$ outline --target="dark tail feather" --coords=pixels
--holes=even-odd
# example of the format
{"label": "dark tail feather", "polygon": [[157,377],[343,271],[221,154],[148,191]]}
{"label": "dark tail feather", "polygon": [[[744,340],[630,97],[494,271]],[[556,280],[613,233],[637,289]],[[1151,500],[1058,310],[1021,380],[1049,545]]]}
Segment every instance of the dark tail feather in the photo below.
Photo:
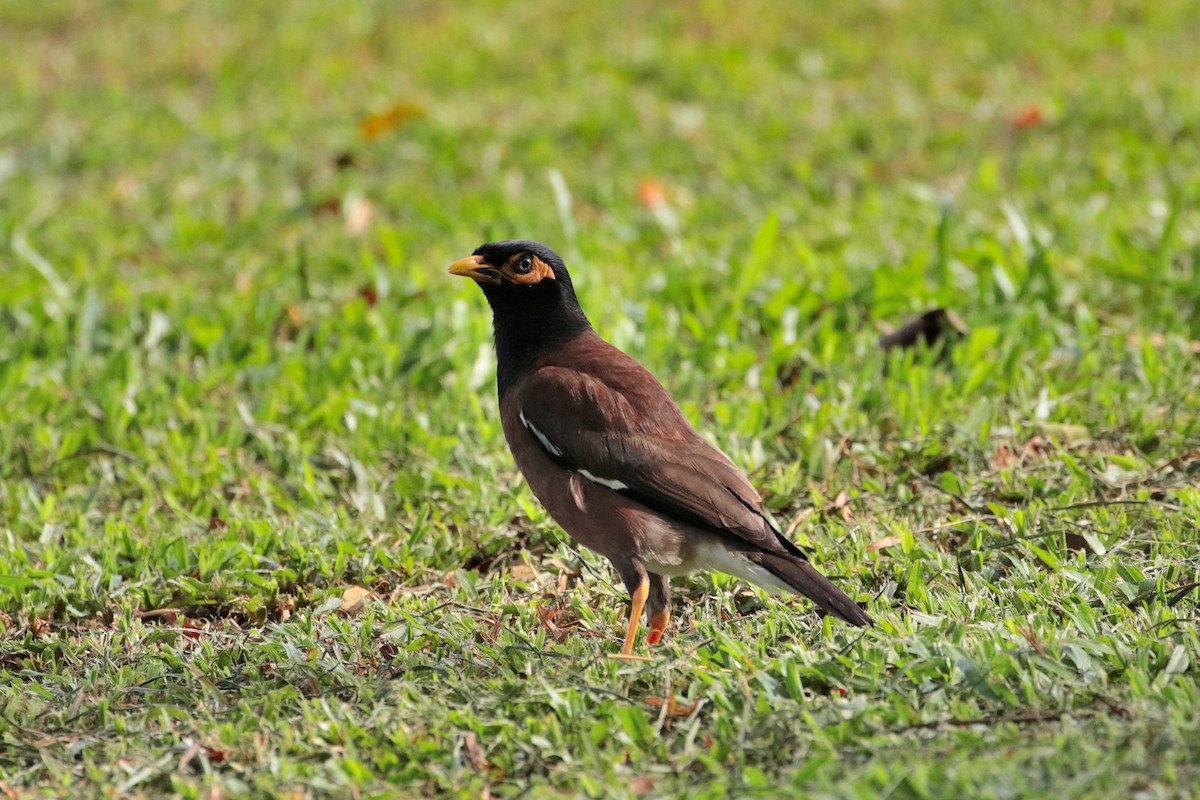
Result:
{"label": "dark tail feather", "polygon": [[768,553],[753,553],[750,557],[796,591],[805,596],[833,615],[846,622],[859,627],[871,627],[874,623],[872,619],[806,559],[794,556],[784,556]]}

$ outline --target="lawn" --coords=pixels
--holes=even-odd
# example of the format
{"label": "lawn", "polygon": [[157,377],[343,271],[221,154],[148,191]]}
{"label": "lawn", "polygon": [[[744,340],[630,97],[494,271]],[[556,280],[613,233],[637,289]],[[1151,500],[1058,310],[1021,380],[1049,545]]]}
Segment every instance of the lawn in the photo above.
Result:
{"label": "lawn", "polygon": [[[53,3],[0,0],[0,791],[7,796],[351,797],[428,796],[1188,797],[1200,787],[1200,53],[1196,2],[845,3],[269,3],[183,0]],[[575,546],[539,507],[513,466],[497,418],[489,312],[477,289],[445,269],[485,240],[539,239],[562,253],[596,329],[659,374],[692,422],[746,469],[778,521],[879,623],[865,633],[717,574],[675,580],[676,616],[662,646],[617,660],[628,599],[606,561]],[[881,348],[880,336],[931,309],[948,309],[964,323],[927,346]]]}

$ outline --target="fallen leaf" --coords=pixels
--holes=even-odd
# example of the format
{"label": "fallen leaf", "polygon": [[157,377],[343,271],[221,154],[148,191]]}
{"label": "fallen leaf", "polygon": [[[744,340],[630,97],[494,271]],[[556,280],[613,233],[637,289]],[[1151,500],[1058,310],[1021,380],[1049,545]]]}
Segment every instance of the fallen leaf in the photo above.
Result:
{"label": "fallen leaf", "polygon": [[646,698],[647,704],[654,708],[662,709],[664,702],[667,706],[667,715],[677,717],[686,717],[691,715],[698,707],[700,703],[699,699],[692,703],[685,705],[680,703],[673,697],[665,699],[660,696],[650,696]]}
{"label": "fallen leaf", "polygon": [[468,762],[472,769],[478,773],[483,773],[487,768],[488,764],[485,753],[474,732],[467,732],[463,738],[464,751]]}
{"label": "fallen leaf", "polygon": [[630,782],[629,787],[630,792],[636,797],[645,797],[653,792],[657,782],[655,777],[648,775],[642,775],[635,778]]}
{"label": "fallen leaf", "polygon": [[1017,111],[1011,119],[1011,127],[1016,131],[1023,131],[1041,124],[1045,120],[1041,107],[1037,105],[1029,105]]}
{"label": "fallen leaf", "polygon": [[664,183],[654,179],[644,179],[637,182],[636,195],[639,203],[645,207],[653,209],[666,204],[666,192]]}
{"label": "fallen leaf", "polygon": [[227,751],[204,745],[203,748],[209,761],[213,763],[221,763],[225,761],[228,755]]}
{"label": "fallen leaf", "polygon": [[367,600],[374,596],[370,590],[357,585],[348,587],[343,591],[341,611],[347,614],[356,614],[362,611]]}
{"label": "fallen leaf", "polygon": [[850,500],[846,490],[841,490],[835,498],[832,508],[835,511],[839,511],[844,521],[851,521],[853,515],[849,505]]}
{"label": "fallen leaf", "polygon": [[530,581],[536,579],[536,573],[534,569],[527,564],[521,562],[513,565],[508,571],[509,576],[517,580]]}
{"label": "fallen leaf", "polygon": [[186,749],[177,762],[177,771],[184,771],[195,756],[199,753],[201,746],[199,742],[193,741],[191,745]]}
{"label": "fallen leaf", "polygon": [[305,316],[298,305],[289,305],[281,313],[276,323],[274,334],[274,339],[277,344],[293,341],[299,333],[305,322]]}
{"label": "fallen leaf", "polygon": [[311,209],[312,216],[333,215],[341,214],[342,202],[339,197],[329,197],[315,203]]}
{"label": "fallen leaf", "polygon": [[1010,467],[1019,460],[1008,445],[1004,444],[1000,444],[993,455],[992,461],[994,469],[1004,469]]}
{"label": "fallen leaf", "polygon": [[879,539],[869,544],[866,549],[867,553],[875,552],[900,544],[902,540],[900,536],[896,535],[891,535]]}
{"label": "fallen leaf", "polygon": [[425,117],[425,111],[422,107],[413,103],[397,103],[379,114],[371,115],[360,122],[360,129],[363,137],[368,140],[374,140],[387,131],[401,127],[410,120]]}
{"label": "fallen leaf", "polygon": [[173,625],[177,623],[180,609],[176,608],[164,608],[158,609],[139,611],[134,614],[135,618],[144,620],[151,619],[161,619],[165,625]]}
{"label": "fallen leaf", "polygon": [[373,217],[374,211],[372,204],[359,194],[350,194],[343,205],[346,230],[352,235],[358,235],[366,231],[370,224]]}

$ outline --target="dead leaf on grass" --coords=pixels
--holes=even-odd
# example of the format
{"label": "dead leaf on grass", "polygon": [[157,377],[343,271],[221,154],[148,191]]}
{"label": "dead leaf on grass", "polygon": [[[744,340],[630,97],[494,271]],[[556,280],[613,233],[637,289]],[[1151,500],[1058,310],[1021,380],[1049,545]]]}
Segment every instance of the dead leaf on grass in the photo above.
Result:
{"label": "dead leaf on grass", "polygon": [[1044,120],[1044,114],[1042,108],[1038,105],[1032,104],[1020,109],[1013,115],[1010,121],[1010,125],[1014,131],[1023,131],[1040,125]]}
{"label": "dead leaf on grass", "polygon": [[363,587],[355,585],[348,587],[343,591],[342,600],[342,605],[339,610],[344,613],[353,615],[361,612],[365,606],[367,600],[374,596],[371,591]]}
{"label": "dead leaf on grass", "polygon": [[656,709],[661,709],[665,703],[667,707],[666,715],[677,717],[686,717],[691,715],[698,707],[701,701],[699,699],[692,703],[686,705],[677,701],[675,697],[665,698],[658,696],[650,696],[646,698],[647,704]]}
{"label": "dead leaf on grass", "polygon": [[475,772],[481,774],[485,772],[488,766],[485,751],[479,743],[478,738],[474,732],[466,732],[463,737],[463,748],[468,763]]}
{"label": "dead leaf on grass", "polygon": [[425,116],[425,109],[417,104],[409,102],[395,104],[384,111],[367,117],[360,124],[360,130],[363,137],[369,141],[374,140],[386,132],[400,127],[412,120],[421,118]]}
{"label": "dead leaf on grass", "polygon": [[630,792],[636,797],[640,798],[649,795],[654,791],[657,781],[655,777],[648,775],[642,775],[633,779],[629,785]]}
{"label": "dead leaf on grass", "polygon": [[517,580],[530,581],[535,580],[537,574],[535,570],[527,564],[523,562],[519,562],[514,564],[507,570],[510,577]]}
{"label": "dead leaf on grass", "polygon": [[901,543],[902,539],[899,535],[890,535],[872,542],[867,546],[866,551],[868,553],[876,552],[896,545]]}

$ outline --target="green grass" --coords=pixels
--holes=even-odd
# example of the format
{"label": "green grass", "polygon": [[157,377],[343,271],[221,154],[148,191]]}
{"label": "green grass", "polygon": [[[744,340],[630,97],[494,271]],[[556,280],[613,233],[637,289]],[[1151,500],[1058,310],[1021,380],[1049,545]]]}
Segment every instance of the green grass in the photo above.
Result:
{"label": "green grass", "polygon": [[[34,3],[0,2],[0,707],[0,790],[23,795],[572,796],[801,794],[814,797],[1180,797],[1200,786],[1200,588],[1200,55],[1196,3],[844,4],[462,4],[155,2]],[[648,661],[613,661],[627,606],[605,561],[574,547],[534,501],[510,462],[495,408],[489,317],[476,289],[444,269],[487,238],[541,239],[565,255],[595,327],[662,377],[691,419],[747,469],[780,523],[880,621],[865,634],[717,575],[677,580],[674,628]],[[939,305],[956,311],[970,329],[948,352],[879,352],[882,328]],[[397,105],[420,111],[370,140],[360,123]],[[656,210],[638,201],[649,180],[662,183],[667,205]],[[339,607],[355,585],[375,593],[359,614]]]}

